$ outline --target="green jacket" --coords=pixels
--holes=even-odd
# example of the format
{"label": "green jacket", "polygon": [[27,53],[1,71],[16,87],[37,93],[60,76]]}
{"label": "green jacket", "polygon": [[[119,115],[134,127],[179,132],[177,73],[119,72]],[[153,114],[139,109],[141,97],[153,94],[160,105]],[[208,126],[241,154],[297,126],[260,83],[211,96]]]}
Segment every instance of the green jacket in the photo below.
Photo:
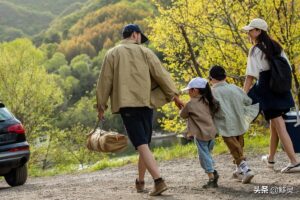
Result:
{"label": "green jacket", "polygon": [[212,90],[214,96],[216,100],[220,103],[220,107],[219,111],[215,114],[214,118],[214,122],[216,127],[219,134],[225,137],[239,136],[245,133],[249,127],[250,124],[253,120],[258,114],[259,108],[259,104],[251,105],[252,101],[243,90],[235,85],[224,82],[221,82],[213,85]]}
{"label": "green jacket", "polygon": [[113,113],[119,112],[119,109],[123,107],[147,107],[154,108],[159,107],[172,100],[172,99],[178,92],[173,81],[172,80],[170,75],[162,65],[160,61],[154,53],[149,49],[141,45],[136,44],[133,40],[122,40],[120,44],[108,51],[104,59],[97,85],[96,91],[97,105],[98,109],[106,109],[108,100],[110,97],[111,105],[111,109]]}

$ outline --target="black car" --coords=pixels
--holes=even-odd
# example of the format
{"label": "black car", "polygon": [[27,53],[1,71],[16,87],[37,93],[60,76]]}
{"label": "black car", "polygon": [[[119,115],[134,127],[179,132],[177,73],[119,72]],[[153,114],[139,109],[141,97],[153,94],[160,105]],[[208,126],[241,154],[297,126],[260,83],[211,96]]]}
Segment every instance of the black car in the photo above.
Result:
{"label": "black car", "polygon": [[19,120],[15,118],[13,114],[10,113],[3,103],[0,102],[0,176],[4,176],[7,183],[11,186],[15,186],[22,185],[26,182],[27,178],[27,167],[26,163],[28,162],[30,154],[28,142],[26,140],[25,131],[23,126]]}

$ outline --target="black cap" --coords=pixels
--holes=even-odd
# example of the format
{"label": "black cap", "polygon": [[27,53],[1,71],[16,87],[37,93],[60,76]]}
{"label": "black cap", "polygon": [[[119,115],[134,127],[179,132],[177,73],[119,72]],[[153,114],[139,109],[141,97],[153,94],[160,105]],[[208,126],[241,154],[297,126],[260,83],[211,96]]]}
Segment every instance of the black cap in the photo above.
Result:
{"label": "black cap", "polygon": [[212,78],[220,81],[225,79],[226,77],[226,72],[224,68],[222,66],[214,65],[214,66],[210,68],[209,74],[210,78]]}
{"label": "black cap", "polygon": [[124,39],[125,38],[126,38],[130,36],[133,32],[137,32],[141,34],[141,43],[144,43],[148,41],[148,39],[142,32],[138,25],[134,24],[127,24],[123,29],[122,34]]}

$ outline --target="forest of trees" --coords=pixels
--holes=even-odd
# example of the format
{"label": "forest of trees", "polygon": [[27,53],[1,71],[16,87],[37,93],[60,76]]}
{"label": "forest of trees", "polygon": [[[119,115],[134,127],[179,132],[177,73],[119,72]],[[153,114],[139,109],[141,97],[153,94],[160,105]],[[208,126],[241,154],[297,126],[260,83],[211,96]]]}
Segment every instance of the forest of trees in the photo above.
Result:
{"label": "forest of trees", "polygon": [[[234,0],[217,0],[213,1],[205,0],[180,0],[174,1],[170,6],[170,2],[163,2],[159,0],[153,1],[157,5],[160,16],[149,20],[149,25],[151,28],[150,39],[157,50],[164,53],[164,61],[172,72],[178,83],[182,82],[186,82],[195,76],[208,77],[208,68],[214,64],[219,64],[225,67],[230,78],[229,81],[241,86],[243,85],[247,58],[249,49],[251,45],[246,34],[241,31],[241,28],[249,23],[251,19],[259,17],[265,19],[269,25],[269,33],[273,38],[281,43],[290,60],[292,66],[293,84],[293,91],[295,99],[299,106],[300,92],[300,85],[299,81],[300,73],[300,2],[295,0],[248,0],[244,1]],[[178,130],[179,119],[174,120],[173,116],[177,113],[176,109],[165,106],[162,112],[173,113],[168,117],[163,120],[163,126],[173,131]]]}
{"label": "forest of trees", "polygon": [[[154,0],[150,2],[145,0],[36,0],[0,0],[0,42],[0,80],[0,99],[24,124],[31,147],[32,154],[30,164],[31,168],[46,169],[56,166],[62,166],[66,163],[71,164],[88,164],[95,163],[101,155],[87,152],[85,145],[85,134],[89,132],[96,122],[95,97],[95,86],[106,51],[120,41],[122,27],[128,23],[138,23],[150,38],[149,47],[157,53],[166,67],[171,73],[179,88],[183,87],[192,77],[198,76],[207,77],[208,68],[214,64],[220,64],[225,67],[229,75],[229,81],[241,86],[243,82],[248,51],[251,45],[247,39],[247,35],[240,31],[241,27],[249,23],[252,18],[259,17],[264,18],[270,25],[270,34],[282,44],[292,63],[293,73],[294,94],[299,105],[300,49],[300,2],[293,0],[248,0],[244,1],[234,0],[218,0],[214,1],[204,0]],[[180,133],[184,127],[178,116],[178,111],[173,105],[169,104],[160,109],[155,118],[155,128]],[[106,121],[103,128],[124,132],[120,117],[109,112],[105,113]],[[1,16],[7,16],[4,21]]]}
{"label": "forest of trees", "polygon": [[86,0],[54,0],[50,1],[32,0],[0,0],[0,41],[10,41],[16,38],[21,37],[30,37],[39,33],[44,30],[48,28],[51,22],[56,18],[80,8],[81,4],[88,1]]}

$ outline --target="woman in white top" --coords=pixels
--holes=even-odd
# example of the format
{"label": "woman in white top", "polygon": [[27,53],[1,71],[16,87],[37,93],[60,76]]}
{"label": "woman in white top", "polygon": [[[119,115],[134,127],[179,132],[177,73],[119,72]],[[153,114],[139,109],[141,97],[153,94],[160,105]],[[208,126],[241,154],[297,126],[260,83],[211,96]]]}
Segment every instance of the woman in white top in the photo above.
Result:
{"label": "woman in white top", "polygon": [[[274,55],[280,55],[288,60],[280,44],[269,37],[267,33],[268,25],[264,20],[258,18],[252,20],[248,26],[243,27],[243,30],[247,32],[250,40],[253,45],[249,52],[247,63],[246,76],[244,87],[245,92],[248,93],[258,101],[262,110],[266,120],[270,122],[270,138],[269,155],[263,156],[262,159],[270,168],[274,168],[274,159],[279,140],[279,138],[290,161],[289,165],[281,170],[282,173],[293,172],[300,171],[300,164],[297,160],[296,154],[295,154],[292,142],[287,131],[283,117],[283,115],[289,111],[295,105],[290,91],[283,94],[279,95],[271,91],[269,84],[271,75],[269,61]],[[258,80],[255,85],[251,88],[254,79]]]}

